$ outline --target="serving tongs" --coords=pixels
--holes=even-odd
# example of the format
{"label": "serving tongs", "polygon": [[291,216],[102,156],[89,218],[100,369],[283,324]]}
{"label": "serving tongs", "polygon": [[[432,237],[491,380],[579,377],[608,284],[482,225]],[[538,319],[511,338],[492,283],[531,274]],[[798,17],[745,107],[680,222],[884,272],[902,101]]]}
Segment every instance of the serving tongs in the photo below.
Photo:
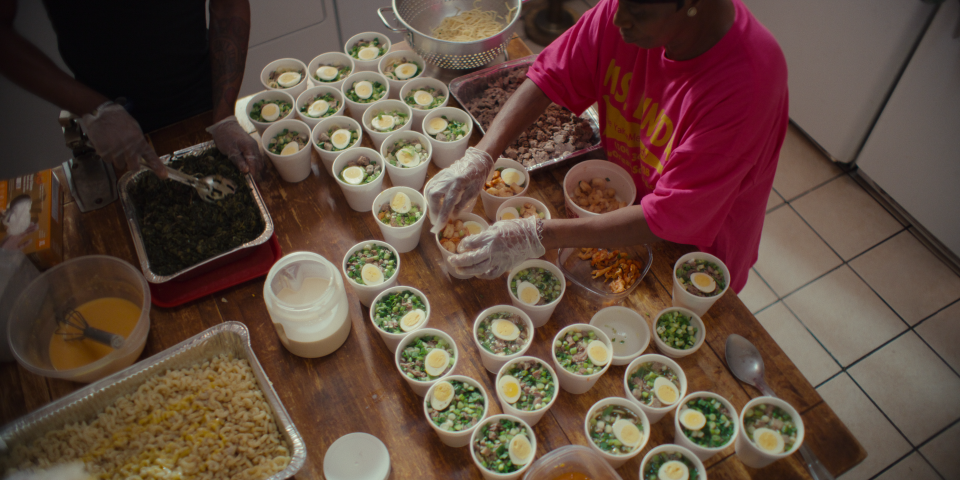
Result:
{"label": "serving tongs", "polygon": [[[199,178],[168,167],[164,165],[169,179],[185,184],[195,189],[201,199],[209,203],[214,203],[237,191],[237,186],[231,179],[218,175],[209,175]],[[142,157],[139,162],[145,166],[150,167]]]}

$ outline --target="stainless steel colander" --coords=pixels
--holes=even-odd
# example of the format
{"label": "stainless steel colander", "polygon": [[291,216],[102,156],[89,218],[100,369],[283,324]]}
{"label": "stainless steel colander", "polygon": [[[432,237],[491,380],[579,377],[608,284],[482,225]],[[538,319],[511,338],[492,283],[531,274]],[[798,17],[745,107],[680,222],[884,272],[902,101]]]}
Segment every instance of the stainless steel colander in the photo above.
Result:
{"label": "stainless steel colander", "polygon": [[[392,0],[392,6],[378,9],[378,14],[386,27],[396,32],[403,32],[408,43],[425,61],[444,69],[460,70],[483,67],[504,54],[520,12],[521,0]],[[455,42],[437,39],[429,34],[445,18],[476,7],[482,10],[494,10],[502,17],[506,17],[510,8],[515,8],[507,26],[496,35],[480,40],[468,42]],[[391,24],[383,14],[387,11],[391,12],[401,26],[397,27]]]}

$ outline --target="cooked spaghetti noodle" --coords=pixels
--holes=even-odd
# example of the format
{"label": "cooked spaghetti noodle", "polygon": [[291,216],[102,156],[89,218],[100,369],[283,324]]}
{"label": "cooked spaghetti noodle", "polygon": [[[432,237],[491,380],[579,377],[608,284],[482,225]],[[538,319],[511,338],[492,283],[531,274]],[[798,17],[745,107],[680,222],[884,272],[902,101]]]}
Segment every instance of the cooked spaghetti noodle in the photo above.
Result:
{"label": "cooked spaghetti noodle", "polygon": [[[444,18],[438,27],[432,30],[432,34],[436,39],[458,42],[475,41],[491,37],[501,32],[512,17],[517,8],[512,8],[507,4],[508,11],[505,19],[496,12],[491,10],[480,10],[477,5],[479,2],[475,0],[473,9],[466,11],[460,11],[455,15]],[[502,24],[500,19],[505,20]]]}

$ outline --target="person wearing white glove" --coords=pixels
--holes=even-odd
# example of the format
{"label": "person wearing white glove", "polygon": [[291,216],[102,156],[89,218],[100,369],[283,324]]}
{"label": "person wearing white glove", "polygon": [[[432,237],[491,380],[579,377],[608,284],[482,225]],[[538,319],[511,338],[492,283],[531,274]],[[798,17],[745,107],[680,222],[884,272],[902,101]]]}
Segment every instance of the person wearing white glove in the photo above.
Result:
{"label": "person wearing white glove", "polygon": [[437,234],[444,229],[450,218],[455,217],[476,199],[494,165],[493,157],[488,153],[473,147],[469,147],[462,158],[449,167],[442,170],[430,180],[424,193],[428,204],[428,213],[432,225],[431,232]]}

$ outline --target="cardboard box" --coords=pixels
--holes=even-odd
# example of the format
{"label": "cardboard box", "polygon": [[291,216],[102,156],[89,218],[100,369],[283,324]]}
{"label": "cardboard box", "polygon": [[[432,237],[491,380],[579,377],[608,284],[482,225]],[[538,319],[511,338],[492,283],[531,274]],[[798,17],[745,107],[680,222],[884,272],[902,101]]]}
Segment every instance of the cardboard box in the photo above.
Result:
{"label": "cardboard box", "polygon": [[37,173],[0,181],[0,241],[0,248],[11,250],[20,249],[41,269],[49,268],[61,262],[63,258],[63,200],[58,179],[50,169]]}

